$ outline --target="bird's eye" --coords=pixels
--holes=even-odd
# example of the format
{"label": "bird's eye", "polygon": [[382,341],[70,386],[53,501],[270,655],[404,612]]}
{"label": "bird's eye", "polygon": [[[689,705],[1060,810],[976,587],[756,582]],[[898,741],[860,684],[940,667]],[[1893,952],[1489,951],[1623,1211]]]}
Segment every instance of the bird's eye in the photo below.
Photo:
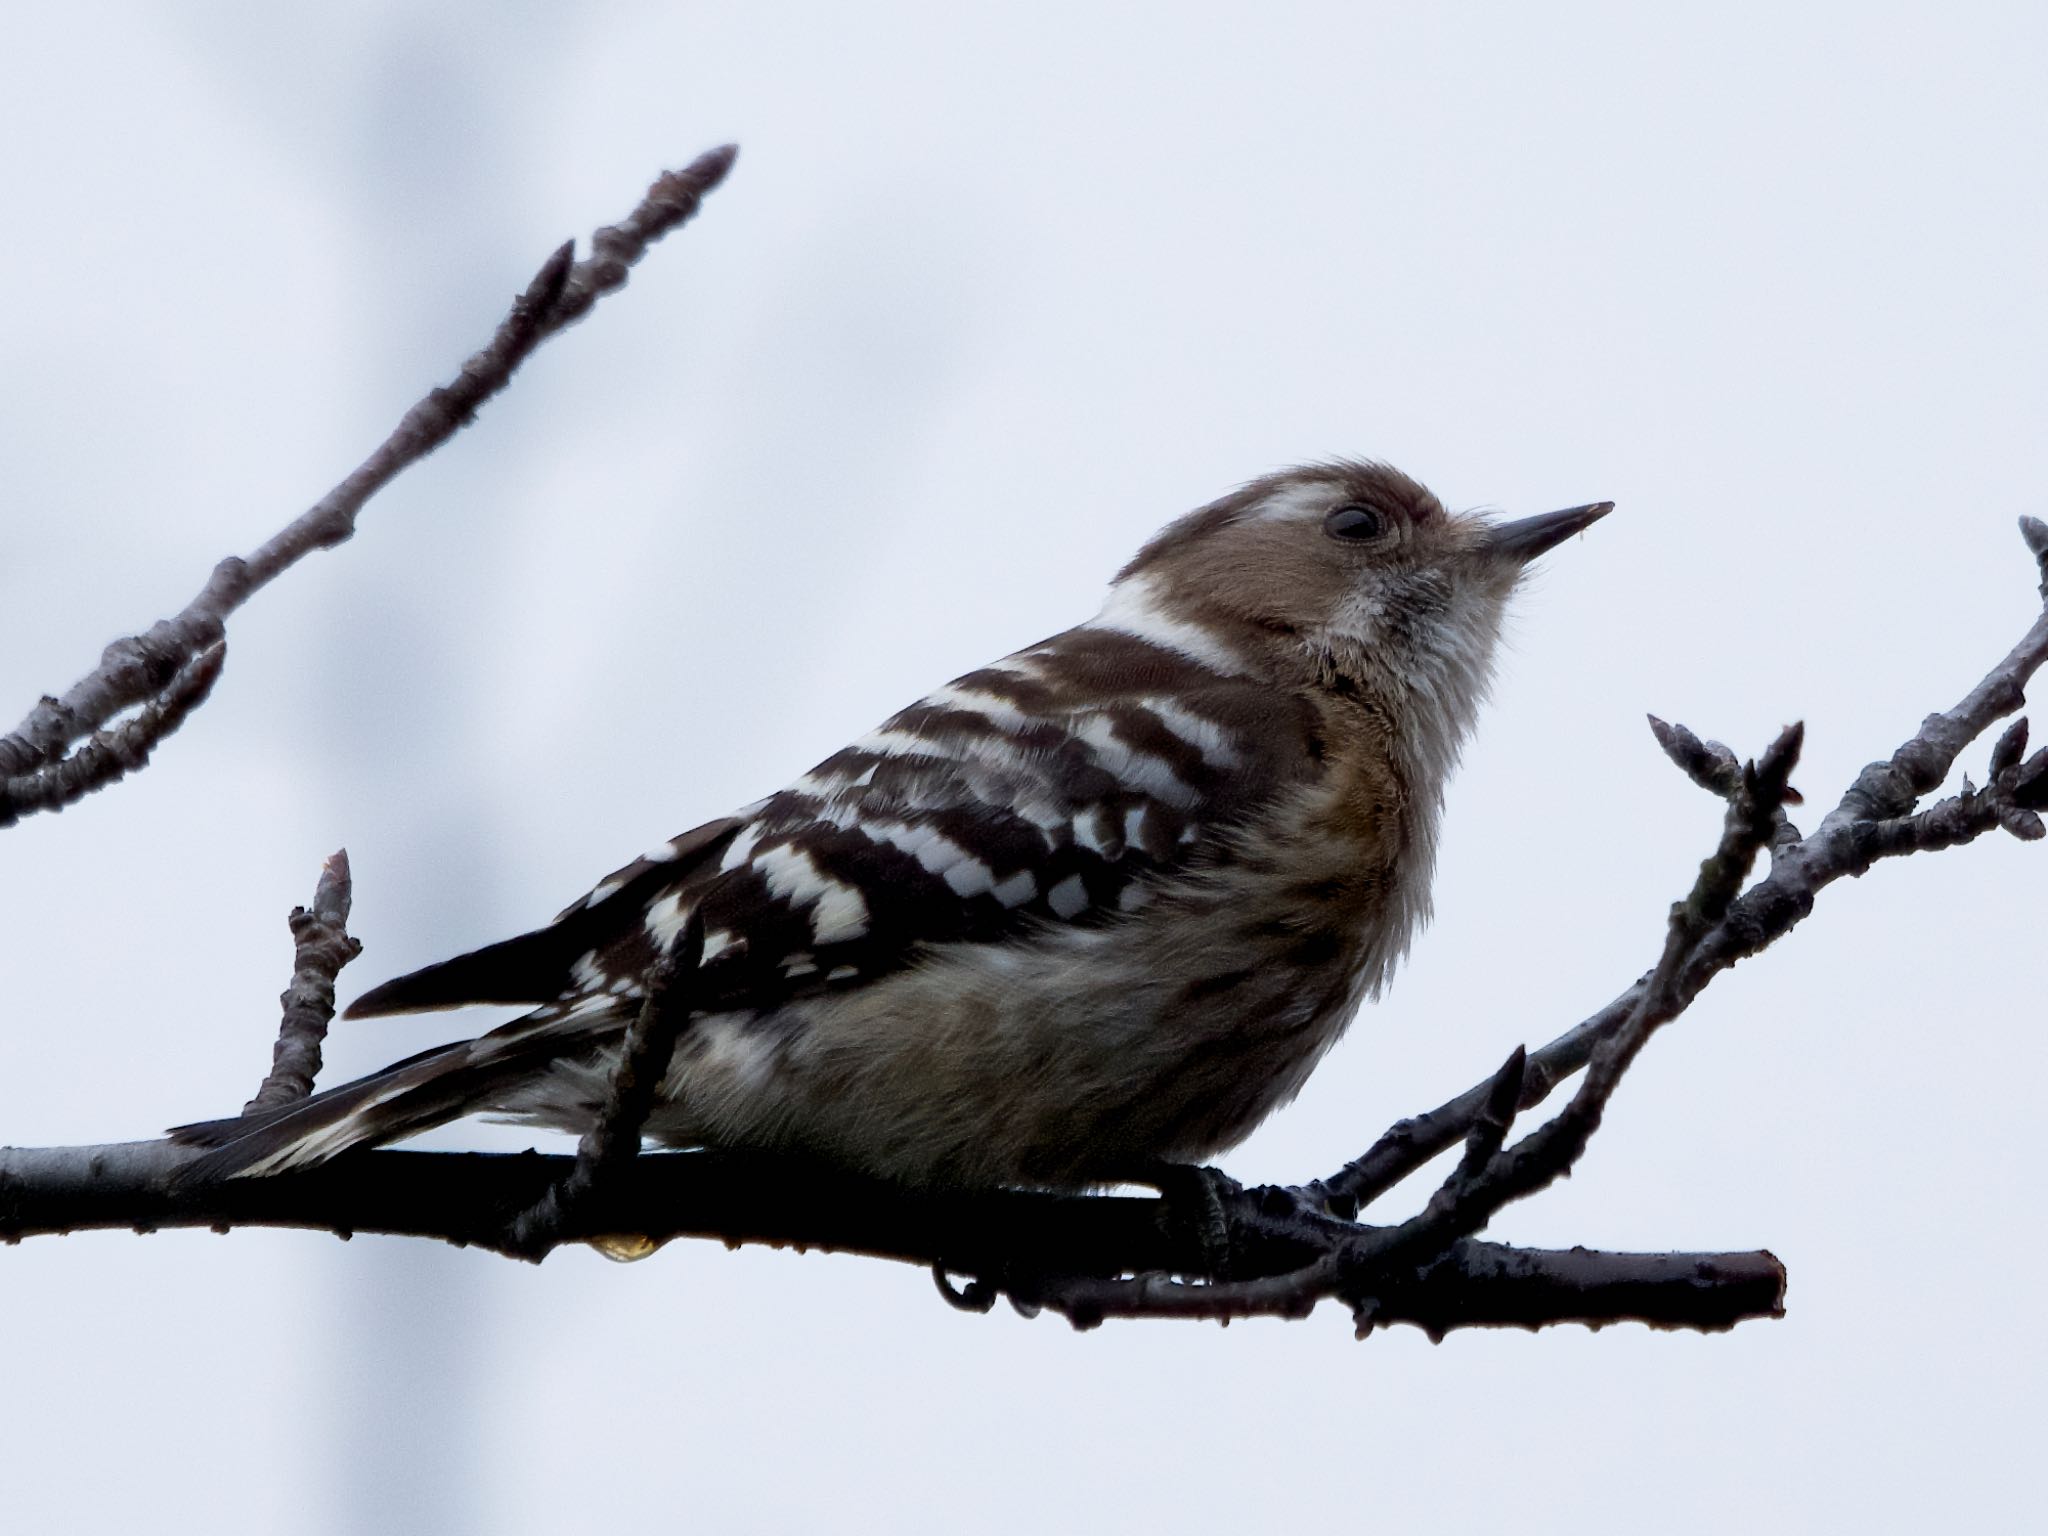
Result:
{"label": "bird's eye", "polygon": [[1348,541],[1368,541],[1379,537],[1387,529],[1387,519],[1383,514],[1369,507],[1352,504],[1336,508],[1325,517],[1324,528],[1331,537]]}

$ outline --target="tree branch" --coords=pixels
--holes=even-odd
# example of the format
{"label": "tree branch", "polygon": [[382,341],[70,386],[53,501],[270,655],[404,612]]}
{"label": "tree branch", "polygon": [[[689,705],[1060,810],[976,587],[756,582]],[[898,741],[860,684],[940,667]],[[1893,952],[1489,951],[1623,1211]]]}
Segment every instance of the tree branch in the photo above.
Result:
{"label": "tree branch", "polygon": [[[1878,857],[1964,843],[2009,820],[1999,807],[2037,809],[2048,792],[2048,753],[1994,771],[1992,785],[1965,808],[1929,810],[1927,820],[1910,829],[1877,828],[1880,822],[1910,814],[1920,795],[1941,784],[1960,752],[1999,718],[2023,706],[2025,686],[2048,658],[2048,607],[2018,643],[1952,711],[1932,715],[1888,760],[1868,766],[1810,837],[1774,833],[1772,871],[1734,901],[1723,919],[1706,935],[1676,980],[1676,996],[1682,1010],[1720,973],[1775,942],[1808,915],[1819,892],[1842,877],[1863,874]],[[1485,1104],[1488,1085],[1479,1084],[1424,1114],[1399,1122],[1362,1156],[1312,1187],[1345,1213],[1364,1208],[1467,1134]],[[1623,1028],[1643,1000],[1648,977],[1638,981],[1584,1021],[1529,1055],[1520,1107],[1525,1111],[1542,1102],[1560,1083],[1585,1067],[1601,1044]],[[1723,794],[1727,769],[1712,745],[1652,717],[1653,731],[1679,766],[1704,787]],[[2041,570],[2043,598],[2048,598],[2048,524],[2022,517],[2020,530]]]}
{"label": "tree branch", "polygon": [[[0,777],[0,830],[35,812],[59,810],[145,766],[155,746],[179,728],[194,709],[207,699],[223,668],[226,648],[224,636],[196,652],[161,684],[161,691],[117,727],[97,730],[98,718],[72,712],[65,703],[46,697],[37,708],[49,712],[52,730],[66,731],[56,750],[90,731],[89,739],[67,756],[54,756],[21,773]],[[0,740],[0,755],[22,739],[19,734]]]}
{"label": "tree branch", "polygon": [[[364,462],[297,519],[247,557],[221,560],[200,593],[176,616],[107,646],[99,665],[60,697],[42,698],[13,733],[0,738],[0,829],[33,812],[59,809],[143,766],[154,746],[178,727],[208,694],[223,665],[225,622],[250,597],[309,554],[347,541],[362,507],[383,486],[451,438],[510,378],[540,343],[585,315],[599,297],[624,285],[630,268],[657,239],[686,222],[729,172],[738,150],[729,144],[702,155],[680,172],[664,172],[624,222],[597,231],[591,256],[578,264],[571,241],[551,254],[484,348],[466,360],[454,382],[428,392]],[[105,729],[117,714],[141,704],[142,708],[115,730]],[[88,735],[91,741],[67,755],[71,744]]]}
{"label": "tree branch", "polygon": [[[564,1218],[564,1238],[597,1242],[631,1233],[645,1252],[679,1236],[850,1253],[974,1274],[1024,1276],[1056,1270],[1074,1276],[1185,1272],[1202,1264],[1200,1244],[1192,1235],[1172,1236],[1157,1199],[1016,1192],[929,1193],[774,1159],[703,1152],[644,1155],[615,1170]],[[558,1156],[381,1151],[354,1153],[313,1171],[205,1184],[175,1178],[197,1151],[154,1141],[96,1147],[0,1150],[0,1240],[87,1230],[263,1226],[430,1237],[514,1256],[510,1222],[568,1176],[575,1160]],[[1460,1327],[1630,1320],[1667,1328],[1718,1329],[1782,1312],[1783,1270],[1769,1253],[1634,1254],[1517,1249],[1469,1241],[1383,1291],[1373,1323],[1411,1322],[1437,1333]],[[1316,1239],[1295,1226],[1256,1220],[1237,1261],[1251,1285],[1260,1271],[1294,1264]],[[1197,1285],[1212,1304],[1155,1307],[1147,1315],[1250,1316],[1252,1308],[1225,1309],[1231,1293]],[[1123,1313],[1110,1304],[1090,1313],[1078,1291],[1071,1316],[1080,1325]]]}

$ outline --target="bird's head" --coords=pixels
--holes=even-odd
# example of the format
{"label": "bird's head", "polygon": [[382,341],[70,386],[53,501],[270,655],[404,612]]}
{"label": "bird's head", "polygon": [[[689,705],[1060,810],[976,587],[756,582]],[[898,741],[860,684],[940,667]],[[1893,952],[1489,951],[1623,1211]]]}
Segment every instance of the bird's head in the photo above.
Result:
{"label": "bird's head", "polygon": [[1212,635],[1221,643],[1278,671],[1280,680],[1361,693],[1438,739],[1438,755],[1447,765],[1484,695],[1507,601],[1531,560],[1606,514],[1612,503],[1599,503],[1510,522],[1450,512],[1421,484],[1382,463],[1336,462],[1272,474],[1167,526],[1120,572],[1111,604],[1142,602]]}

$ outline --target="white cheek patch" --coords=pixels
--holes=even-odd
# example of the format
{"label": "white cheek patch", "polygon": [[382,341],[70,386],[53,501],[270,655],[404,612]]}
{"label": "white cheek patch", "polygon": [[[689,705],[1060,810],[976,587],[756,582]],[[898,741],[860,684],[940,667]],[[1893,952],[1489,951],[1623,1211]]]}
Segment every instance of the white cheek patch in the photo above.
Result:
{"label": "white cheek patch", "polygon": [[1384,605],[1377,592],[1354,589],[1345,595],[1331,614],[1326,627],[1331,636],[1365,647],[1376,648],[1385,641],[1383,621]]}

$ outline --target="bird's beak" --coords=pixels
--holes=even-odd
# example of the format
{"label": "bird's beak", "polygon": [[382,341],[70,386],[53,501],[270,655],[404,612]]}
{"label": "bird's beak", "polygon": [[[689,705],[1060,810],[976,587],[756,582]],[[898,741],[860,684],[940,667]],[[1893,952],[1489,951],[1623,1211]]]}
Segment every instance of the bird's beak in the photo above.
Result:
{"label": "bird's beak", "polygon": [[1575,534],[1580,533],[1613,509],[1613,502],[1600,502],[1495,525],[1489,530],[1486,546],[1488,552],[1505,560],[1526,563]]}

